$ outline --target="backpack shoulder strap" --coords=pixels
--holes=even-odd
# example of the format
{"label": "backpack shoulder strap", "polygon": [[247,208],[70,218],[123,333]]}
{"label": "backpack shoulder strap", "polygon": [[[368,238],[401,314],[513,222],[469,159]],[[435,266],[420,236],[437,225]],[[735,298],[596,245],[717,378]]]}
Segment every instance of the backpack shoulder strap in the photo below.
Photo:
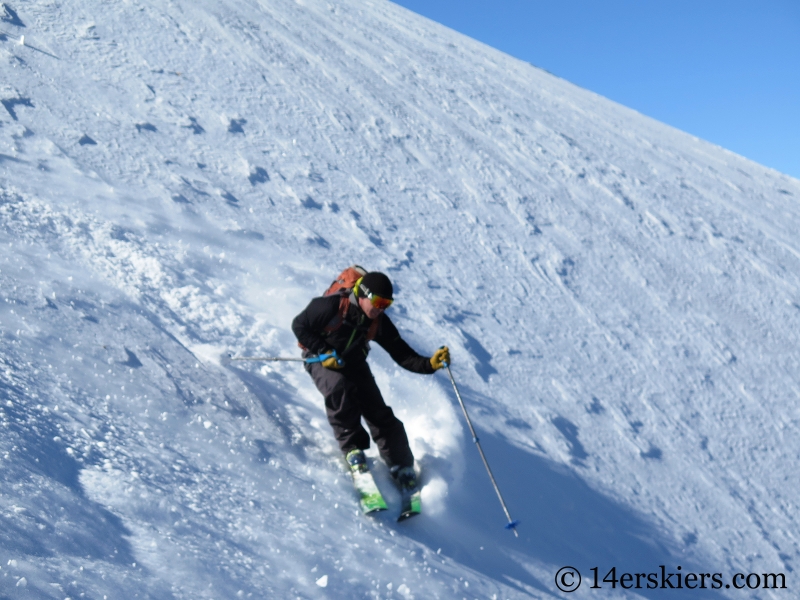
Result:
{"label": "backpack shoulder strap", "polygon": [[371,341],[375,339],[379,328],[380,323],[381,315],[379,317],[373,320],[368,329],[366,337],[367,341]]}
{"label": "backpack shoulder strap", "polygon": [[331,333],[339,329],[344,321],[350,305],[349,292],[342,292],[340,295],[339,307],[337,315],[328,323],[324,329],[325,334]]}

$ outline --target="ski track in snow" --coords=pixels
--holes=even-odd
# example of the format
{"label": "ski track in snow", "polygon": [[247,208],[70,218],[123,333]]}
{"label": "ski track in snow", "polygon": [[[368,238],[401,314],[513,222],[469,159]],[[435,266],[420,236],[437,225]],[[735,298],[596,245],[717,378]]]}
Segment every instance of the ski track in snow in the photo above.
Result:
{"label": "ski track in snow", "polygon": [[[560,598],[552,577],[563,565],[633,572],[682,567],[684,572],[785,573],[791,589],[798,557],[797,489],[800,301],[800,182],[644,117],[384,1],[314,0],[78,3],[31,1],[4,4],[0,24],[0,519],[0,596],[10,598]],[[297,364],[230,363],[224,354],[296,356],[290,320],[340,269],[354,262],[389,273],[398,289],[391,315],[412,345],[425,354],[446,342],[453,352],[453,370],[512,514],[521,521],[519,541],[510,534],[445,376],[409,375],[376,347],[370,359],[379,384],[407,428],[423,475],[425,515],[397,525],[391,510],[371,520],[361,517],[313,385]],[[686,591],[605,590],[609,597],[677,597]],[[374,462],[375,475],[392,508],[400,501],[382,464]],[[699,598],[740,597],[724,589],[693,592]],[[788,590],[759,590],[759,598],[784,598]],[[585,582],[576,598],[592,596]]]}

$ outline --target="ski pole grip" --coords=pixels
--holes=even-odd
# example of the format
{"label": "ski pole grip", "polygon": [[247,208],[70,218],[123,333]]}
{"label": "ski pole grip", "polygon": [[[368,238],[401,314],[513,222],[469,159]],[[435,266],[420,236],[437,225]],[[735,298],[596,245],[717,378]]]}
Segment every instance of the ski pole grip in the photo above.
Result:
{"label": "ski pole grip", "polygon": [[305,362],[310,363],[320,363],[324,361],[333,356],[332,354],[323,354],[315,356],[306,358]]}
{"label": "ski pole grip", "polygon": [[314,357],[310,357],[306,359],[306,363],[321,363],[328,359],[333,357],[340,366],[344,365],[344,360],[340,358],[335,350],[333,350],[332,353],[326,354],[321,354]]}

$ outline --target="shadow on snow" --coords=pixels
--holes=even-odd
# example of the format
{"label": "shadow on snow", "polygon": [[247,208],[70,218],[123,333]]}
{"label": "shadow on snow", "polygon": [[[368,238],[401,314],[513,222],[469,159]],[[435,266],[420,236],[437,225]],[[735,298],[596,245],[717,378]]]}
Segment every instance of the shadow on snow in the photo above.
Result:
{"label": "shadow on snow", "polygon": [[[664,565],[668,573],[697,573],[713,573],[722,567],[706,568],[687,558],[680,544],[641,515],[591,488],[574,472],[537,454],[518,447],[501,437],[478,431],[481,443],[512,517],[519,520],[519,539],[503,528],[507,520],[470,436],[463,443],[467,468],[462,481],[450,482],[450,492],[447,498],[446,515],[422,519],[398,526],[398,531],[468,567],[493,579],[529,593],[535,590],[561,596],[553,587],[556,572],[563,566],[575,566],[583,575],[582,589],[593,585],[591,568],[597,567],[601,588],[611,591],[611,585],[601,581],[613,566],[618,578],[624,573],[657,573],[660,584],[660,566]],[[686,593],[686,589],[665,590],[631,589],[636,595],[651,598],[674,597]],[[696,598],[722,598],[721,594],[710,588],[711,579],[705,579],[709,589],[691,589]],[[434,470],[447,473],[447,465],[429,465]],[[546,581],[539,580],[543,573],[548,573]],[[642,578],[642,587],[647,585],[647,578]],[[677,577],[670,580],[677,586]]]}

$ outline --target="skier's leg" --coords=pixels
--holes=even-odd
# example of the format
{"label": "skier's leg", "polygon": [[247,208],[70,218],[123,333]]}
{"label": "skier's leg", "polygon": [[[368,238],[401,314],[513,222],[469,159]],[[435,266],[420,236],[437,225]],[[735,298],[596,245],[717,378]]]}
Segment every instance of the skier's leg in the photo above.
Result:
{"label": "skier's leg", "polygon": [[358,400],[358,386],[341,372],[328,369],[318,363],[306,364],[306,369],[310,374],[317,388],[323,394],[327,418],[340,448],[345,454],[352,449],[367,449],[370,445],[369,435],[361,424],[361,414]]}
{"label": "skier's leg", "polygon": [[363,367],[359,367],[357,377],[359,406],[365,421],[384,461],[390,469],[394,467],[402,468],[413,465],[414,460],[403,423],[395,416],[391,408],[387,406],[367,364],[363,362]]}

